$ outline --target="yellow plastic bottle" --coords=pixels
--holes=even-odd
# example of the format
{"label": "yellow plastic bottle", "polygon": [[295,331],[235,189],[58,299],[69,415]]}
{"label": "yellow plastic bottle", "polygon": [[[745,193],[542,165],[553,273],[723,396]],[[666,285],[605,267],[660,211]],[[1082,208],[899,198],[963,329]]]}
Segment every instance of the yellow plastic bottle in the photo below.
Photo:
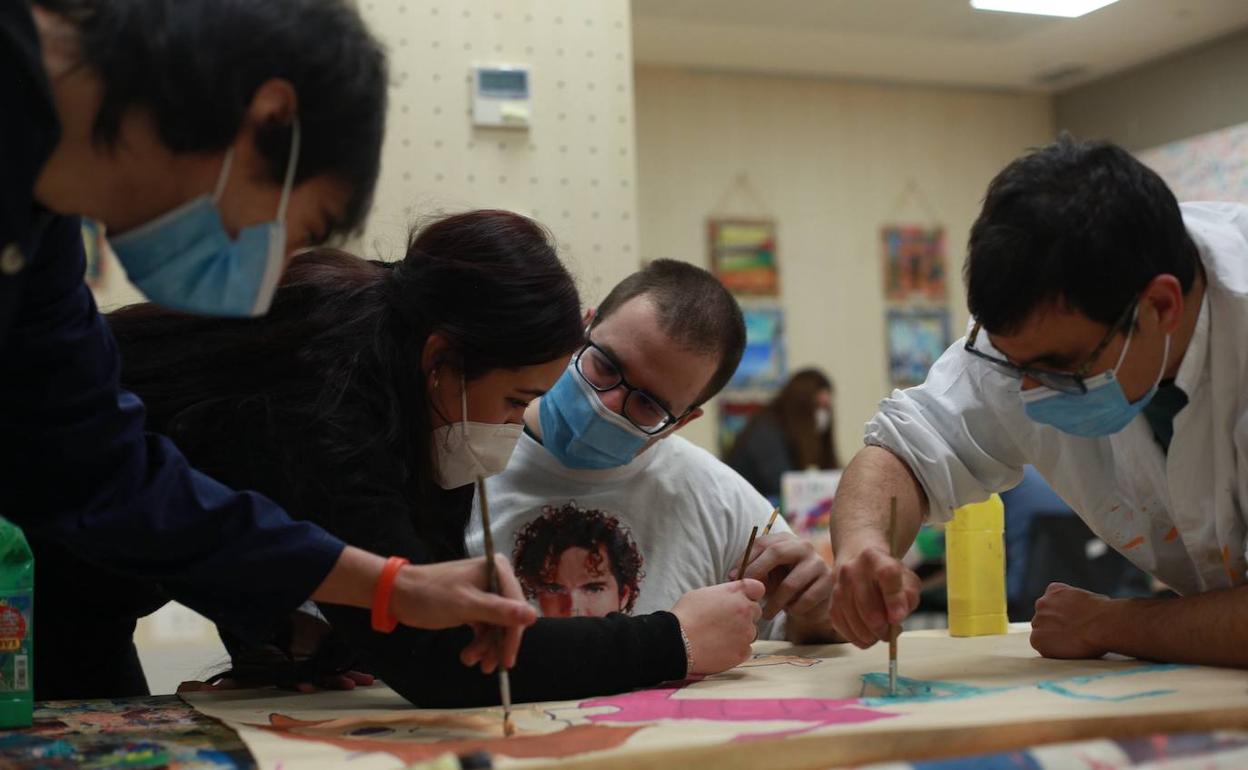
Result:
{"label": "yellow plastic bottle", "polygon": [[1004,540],[1004,509],[1000,497],[994,494],[986,501],[958,508],[946,529],[946,556],[949,633],[957,637],[1005,634],[1009,625],[1006,609]]}

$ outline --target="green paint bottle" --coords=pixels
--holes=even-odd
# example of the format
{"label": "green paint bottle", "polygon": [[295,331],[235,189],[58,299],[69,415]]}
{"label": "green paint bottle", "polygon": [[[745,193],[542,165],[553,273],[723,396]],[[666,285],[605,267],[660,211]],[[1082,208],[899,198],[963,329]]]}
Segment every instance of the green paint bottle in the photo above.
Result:
{"label": "green paint bottle", "polygon": [[32,725],[33,711],[33,615],[34,561],[32,553],[21,529],[0,516],[0,728],[26,727]]}

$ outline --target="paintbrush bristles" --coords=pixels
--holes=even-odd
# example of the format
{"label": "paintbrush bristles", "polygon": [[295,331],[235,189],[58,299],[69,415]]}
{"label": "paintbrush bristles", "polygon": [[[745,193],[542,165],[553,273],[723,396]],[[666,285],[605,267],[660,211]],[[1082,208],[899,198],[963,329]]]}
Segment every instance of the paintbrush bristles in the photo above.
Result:
{"label": "paintbrush bristles", "polygon": [[780,512],[780,507],[775,507],[772,512],[762,534],[765,536],[769,534]]}

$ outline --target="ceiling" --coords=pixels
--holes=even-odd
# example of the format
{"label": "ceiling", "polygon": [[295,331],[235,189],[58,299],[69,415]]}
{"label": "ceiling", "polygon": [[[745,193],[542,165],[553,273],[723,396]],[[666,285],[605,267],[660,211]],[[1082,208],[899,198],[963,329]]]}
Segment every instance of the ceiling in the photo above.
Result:
{"label": "ceiling", "polygon": [[1033,91],[1060,91],[1248,27],[1248,0],[1123,0],[1080,18],[1070,19],[972,10],[967,0],[632,0],[635,61],[643,65],[681,66],[702,69]]}

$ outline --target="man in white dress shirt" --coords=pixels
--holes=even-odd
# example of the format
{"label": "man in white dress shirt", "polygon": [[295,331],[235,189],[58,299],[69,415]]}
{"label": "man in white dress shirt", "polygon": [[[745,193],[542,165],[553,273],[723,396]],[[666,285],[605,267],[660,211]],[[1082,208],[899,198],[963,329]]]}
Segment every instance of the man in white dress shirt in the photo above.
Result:
{"label": "man in white dress shirt", "polygon": [[866,429],[866,443],[842,478],[832,517],[836,559],[833,623],[849,640],[865,648],[880,639],[917,604],[917,578],[887,553],[889,498],[896,496],[905,537],[913,537],[925,515],[947,521],[955,508],[1015,486],[1031,463],[1104,541],[1180,594],[1180,598],[1115,600],[1055,583],[1037,603],[1031,643],[1043,655],[1062,658],[1097,657],[1109,652],[1156,660],[1222,665],[1248,665],[1248,590],[1245,583],[1245,518],[1248,514],[1248,207],[1223,203],[1179,205],[1162,180],[1118,146],[1063,138],[1012,163],[993,180],[970,237],[965,273],[973,325],[934,365],[925,383],[886,398]]}

